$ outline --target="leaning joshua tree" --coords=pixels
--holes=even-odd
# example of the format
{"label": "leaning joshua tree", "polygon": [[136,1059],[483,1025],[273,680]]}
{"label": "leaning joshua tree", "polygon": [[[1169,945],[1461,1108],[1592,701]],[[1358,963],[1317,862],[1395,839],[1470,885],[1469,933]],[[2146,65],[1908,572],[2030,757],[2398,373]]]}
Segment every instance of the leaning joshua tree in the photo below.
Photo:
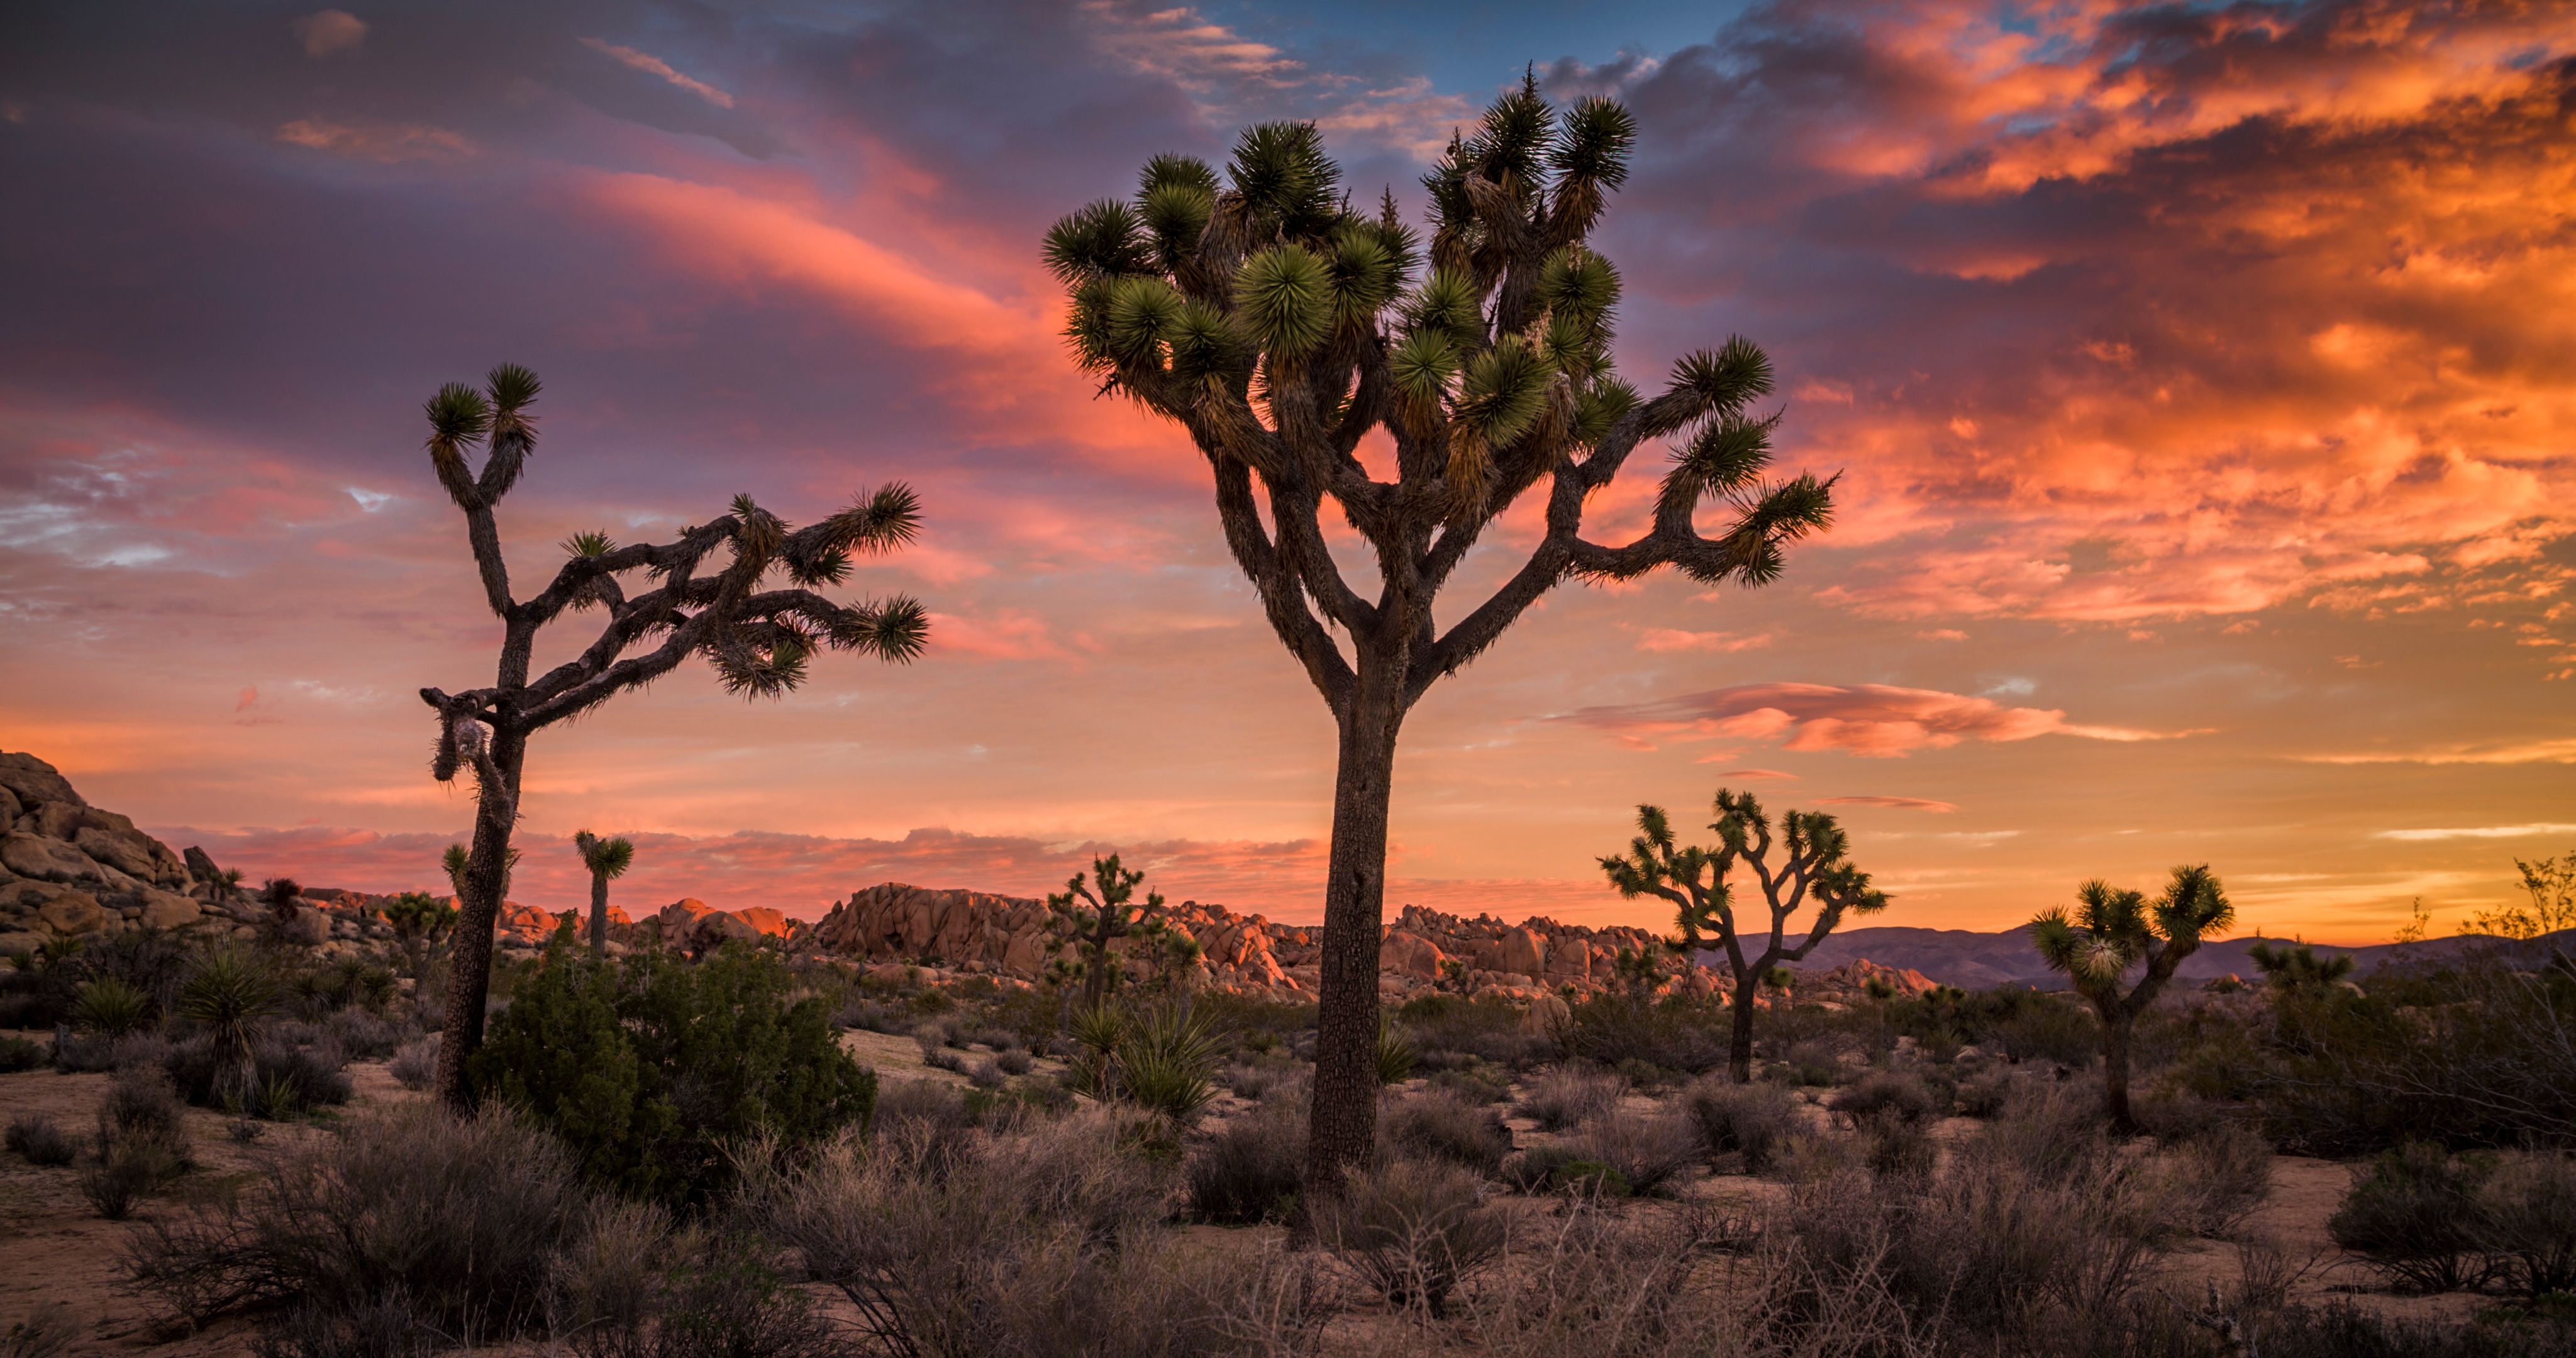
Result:
{"label": "leaning joshua tree", "polygon": [[634,845],[624,837],[601,839],[585,829],[577,832],[573,839],[591,879],[591,904],[588,922],[588,944],[593,956],[603,954],[607,936],[608,881],[622,875],[633,865]]}
{"label": "leaning joshua tree", "polygon": [[[435,473],[462,514],[487,603],[505,627],[494,684],[453,694],[431,687],[420,691],[440,724],[432,772],[441,782],[470,767],[478,783],[474,834],[457,882],[460,906],[437,1083],[441,1099],[461,1109],[469,1100],[463,1065],[481,1040],[495,922],[513,855],[510,845],[528,740],[537,730],[591,712],[611,698],[664,676],[692,654],[704,655],[727,690],[754,698],[781,695],[803,682],[811,654],[824,647],[861,651],[892,662],[912,659],[927,643],[926,612],[909,597],[842,606],[816,591],[846,579],[854,553],[889,550],[913,539],[920,521],[916,499],[902,484],[889,485],[819,523],[792,531],[776,516],[740,495],[727,512],[664,543],[617,545],[600,533],[582,533],[564,543],[565,557],[541,592],[523,600],[512,593],[495,514],[497,504],[516,484],[533,449],[536,376],[522,367],[494,368],[483,391],[450,383],[427,402],[428,450]],[[600,616],[596,637],[564,663],[532,677],[532,656],[540,631],[572,614],[593,610]],[[644,588],[630,598],[621,578],[640,571]],[[786,588],[763,589],[773,572],[786,575]],[[478,445],[484,452],[479,472],[468,463]]]}
{"label": "leaning joshua tree", "polygon": [[[1639,807],[1638,834],[1625,857],[1603,856],[1598,861],[1612,885],[1628,898],[1653,895],[1676,905],[1677,935],[1669,945],[1694,967],[1700,950],[1715,947],[1725,951],[1732,982],[1731,1078],[1740,1084],[1751,1080],[1754,998],[1787,962],[1802,960],[1849,915],[1882,910],[1889,901],[1849,859],[1849,836],[1829,813],[1790,810],[1781,817],[1776,845],[1771,821],[1752,794],[1720,790],[1713,801],[1717,847],[1678,846],[1666,811],[1651,804]],[[1759,891],[1768,921],[1748,932],[1737,920],[1732,875],[1739,866]],[[1815,912],[1800,941],[1790,943],[1788,921],[1799,909],[1812,905]]]}
{"label": "leaning joshua tree", "polygon": [[1110,948],[1115,940],[1134,935],[1160,946],[1165,942],[1166,927],[1158,918],[1166,903],[1160,892],[1150,892],[1142,906],[1134,904],[1134,891],[1146,875],[1140,870],[1124,870],[1118,853],[1095,859],[1091,875],[1097,890],[1079,872],[1069,879],[1066,891],[1048,896],[1050,934],[1058,946],[1069,941],[1077,946],[1086,1009],[1099,1007],[1116,981],[1119,961]]}
{"label": "leaning joshua tree", "polygon": [[[1210,466],[1222,532],[1274,630],[1339,724],[1308,1172],[1309,1191],[1337,1192],[1340,1169],[1370,1151],[1374,1135],[1377,978],[1391,776],[1401,723],[1426,690],[1492,646],[1530,606],[1566,579],[1623,580],[1668,564],[1703,582],[1764,583],[1781,571],[1785,543],[1827,523],[1830,486],[1811,477],[1764,481],[1773,422],[1749,409],[1772,386],[1767,358],[1745,339],[1681,359],[1664,392],[1648,400],[1614,374],[1608,345],[1619,274],[1588,240],[1626,166],[1635,122],[1615,101],[1587,100],[1557,111],[1527,84],[1497,102],[1427,178],[1431,231],[1426,253],[1388,195],[1376,214],[1354,213],[1312,124],[1266,124],[1242,133],[1224,179],[1198,159],[1161,155],[1145,166],[1137,200],[1095,202],[1056,224],[1044,255],[1072,297],[1067,334],[1080,364],[1104,384],[1184,428]],[[1497,590],[1438,625],[1433,605],[1490,524],[1533,490],[1545,499],[1543,532]],[[1643,441],[1678,435],[1647,530],[1624,544],[1584,538],[1584,510]],[[1375,579],[1352,582],[1327,546],[1327,513],[1359,535]]]}
{"label": "leaning joshua tree", "polygon": [[[2206,936],[2226,931],[2235,915],[2216,878],[2205,865],[2176,868],[2164,893],[2151,903],[2140,892],[2116,889],[2097,879],[2080,886],[2076,913],[2055,907],[2035,917],[2030,927],[2035,947],[2049,968],[2066,974],[2079,994],[2094,1007],[2104,1031],[2106,1111],[2115,1131],[2134,1132],[2128,1096],[2129,1053],[2135,1021]],[[2125,994],[2120,982],[2133,969],[2139,974]]]}

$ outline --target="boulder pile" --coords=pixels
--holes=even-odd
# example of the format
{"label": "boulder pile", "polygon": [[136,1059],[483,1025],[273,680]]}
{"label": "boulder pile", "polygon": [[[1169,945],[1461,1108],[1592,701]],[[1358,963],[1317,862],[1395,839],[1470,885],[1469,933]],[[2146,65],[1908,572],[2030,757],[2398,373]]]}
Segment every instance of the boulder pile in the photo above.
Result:
{"label": "boulder pile", "polygon": [[[887,882],[855,892],[818,922],[793,926],[791,947],[882,966],[1035,981],[1051,958],[1048,910],[1042,900]],[[1488,915],[1471,919],[1408,905],[1383,934],[1380,990],[1393,998],[1436,988],[1524,1000],[1570,987],[1583,994],[1611,986],[1619,951],[1659,946],[1648,931],[1630,927],[1595,929],[1535,917],[1515,926]],[[1320,985],[1320,928],[1275,924],[1259,914],[1241,915],[1215,904],[1185,901],[1166,909],[1159,919],[1199,944],[1196,984],[1203,989],[1311,1001]],[[1130,938],[1112,945],[1134,973],[1144,972],[1143,942]]]}

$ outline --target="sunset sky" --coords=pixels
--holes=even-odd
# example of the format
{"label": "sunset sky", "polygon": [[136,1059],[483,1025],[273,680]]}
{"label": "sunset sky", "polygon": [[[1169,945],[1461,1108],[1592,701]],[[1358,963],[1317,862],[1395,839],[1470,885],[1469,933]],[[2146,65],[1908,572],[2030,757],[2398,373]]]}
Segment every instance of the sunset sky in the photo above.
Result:
{"label": "sunset sky", "polygon": [[[2251,928],[2344,943],[2385,940],[2420,896],[2438,931],[2516,895],[2512,862],[2576,848],[2576,6],[2374,3],[1301,4],[982,3],[155,5],[66,0],[0,11],[0,742],[54,761],[92,801],[251,874],[373,890],[429,886],[470,820],[470,792],[431,781],[424,687],[489,683],[498,632],[422,448],[421,399],[507,359],[546,379],[537,457],[501,517],[521,581],[550,570],[571,531],[664,536],[746,492],[796,522],[899,478],[926,502],[922,543],[857,573],[850,592],[909,591],[934,610],[932,649],[909,668],[830,655],[788,700],[746,707],[693,665],[532,747],[516,899],[558,908],[582,898],[573,830],[629,833],[640,852],[616,899],[640,911],[684,895],[808,916],[876,881],[1040,893],[1097,849],[1124,848],[1170,896],[1319,919],[1333,725],[1222,549],[1203,462],[1181,434],[1094,390],[1066,357],[1040,233],[1165,150],[1219,159],[1246,122],[1315,120],[1359,193],[1420,205],[1419,176],[1455,129],[1531,65],[1551,96],[1616,93],[1641,122],[1635,170],[1595,240],[1625,274],[1619,361],[1641,383],[1736,331],[1767,346],[1781,375],[1783,465],[1840,474],[1838,523],[1755,593],[1660,575],[1610,590],[1568,585],[1412,714],[1397,768],[1389,906],[1662,924],[1599,882],[1642,800],[1698,825],[1719,785],[1840,814],[1896,905],[1877,922],[1995,930],[2098,877],[2147,887],[2180,862],[2211,863]],[[1443,616],[1462,613],[1535,536],[1527,514],[1490,541]],[[1642,521],[1659,453],[1594,505],[1607,533]]]}

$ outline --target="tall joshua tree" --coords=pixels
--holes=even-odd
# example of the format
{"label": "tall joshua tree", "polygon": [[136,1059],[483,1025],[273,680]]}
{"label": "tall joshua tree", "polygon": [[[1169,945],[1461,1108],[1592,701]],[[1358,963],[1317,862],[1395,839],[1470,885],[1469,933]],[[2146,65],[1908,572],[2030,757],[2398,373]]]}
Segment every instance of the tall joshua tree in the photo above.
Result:
{"label": "tall joshua tree", "polygon": [[[1244,131],[1223,177],[1201,160],[1166,154],[1146,164],[1135,201],[1097,201],[1056,224],[1044,256],[1072,297],[1067,335],[1083,369],[1186,431],[1209,464],[1223,535],[1276,633],[1333,714],[1339,728],[1308,1171],[1309,1193],[1337,1191],[1339,1170],[1372,1148],[1378,957],[1392,767],[1402,720],[1432,685],[1491,647],[1532,604],[1566,579],[1623,580],[1669,564],[1701,582],[1763,583],[1780,573],[1786,543],[1828,522],[1830,485],[1811,477],[1764,481],[1773,418],[1749,410],[1772,386],[1767,358],[1741,337],[1679,361],[1664,392],[1647,400],[1614,373],[1609,348],[1619,273],[1588,241],[1625,171],[1636,125],[1622,105],[1596,98],[1556,110],[1529,83],[1497,101],[1431,172],[1428,250],[1387,194],[1375,214],[1354,212],[1312,124],[1266,124]],[[1499,588],[1439,627],[1433,604],[1492,522],[1534,489],[1545,498],[1543,535]],[[1679,435],[1648,529],[1629,542],[1604,545],[1583,537],[1584,508],[1644,441]],[[1376,581],[1346,579],[1325,538],[1326,505],[1365,541]]]}
{"label": "tall joshua tree", "polygon": [[[2216,877],[2203,865],[2176,868],[2164,892],[2151,903],[2138,891],[2117,889],[2098,879],[2084,883],[2078,890],[2078,909],[2071,915],[2061,906],[2037,915],[2030,926],[2034,946],[2049,967],[2067,975],[2079,994],[2094,1007],[2104,1031],[2106,1110],[2115,1131],[2136,1131],[2128,1096],[2130,1047],[2136,1018],[2149,1006],[2180,965],[2209,936],[2226,931],[2235,915]],[[2122,979],[2135,969],[2137,980],[2124,992]]]}
{"label": "tall joshua tree", "polygon": [[[843,606],[816,591],[846,579],[854,554],[889,550],[912,540],[919,529],[918,501],[908,487],[892,483],[822,521],[795,531],[744,495],[727,512],[661,543],[618,545],[596,531],[569,538],[550,582],[532,598],[515,597],[500,542],[495,507],[517,483],[534,448],[537,377],[524,368],[506,364],[491,371],[483,390],[449,383],[426,403],[431,467],[463,516],[487,604],[505,628],[494,683],[453,694],[434,687],[420,690],[439,721],[433,775],[443,782],[470,767],[478,784],[474,834],[456,885],[461,902],[437,1081],[441,1099],[461,1109],[469,1100],[464,1063],[481,1042],[495,922],[513,855],[511,844],[528,741],[532,735],[665,675],[693,654],[703,655],[728,691],[754,698],[781,695],[803,682],[812,653],[827,646],[907,662],[927,643],[926,612],[907,596]],[[602,617],[596,637],[569,660],[532,678],[532,657],[539,632],[572,614],[593,610]],[[645,587],[630,598],[621,578],[638,572]],[[763,588],[775,572],[787,577],[782,588]]]}
{"label": "tall joshua tree", "polygon": [[[1676,906],[1677,933],[1669,945],[1692,965],[1702,948],[1723,948],[1732,982],[1731,1078],[1740,1084],[1751,1080],[1754,998],[1787,962],[1802,960],[1849,915],[1883,910],[1889,900],[1849,858],[1849,836],[1829,813],[1790,810],[1781,817],[1776,843],[1772,823],[1753,795],[1720,789],[1713,800],[1717,847],[1678,846],[1667,812],[1654,805],[1639,806],[1639,832],[1625,857],[1605,856],[1598,860],[1611,884],[1627,897],[1656,896]],[[1732,876],[1740,866],[1760,893],[1768,925],[1748,932],[1738,920]],[[1800,941],[1790,942],[1789,919],[1810,904],[1816,910]]]}
{"label": "tall joshua tree", "polygon": [[1117,959],[1110,953],[1113,941],[1133,934],[1162,945],[1167,928],[1158,918],[1166,904],[1162,893],[1150,892],[1141,907],[1134,902],[1134,892],[1146,874],[1124,868],[1118,853],[1094,860],[1090,885],[1079,872],[1069,879],[1066,892],[1051,894],[1046,903],[1051,913],[1050,932],[1059,944],[1069,941],[1077,945],[1082,969],[1085,1008],[1097,1008],[1116,980]]}
{"label": "tall joshua tree", "polygon": [[601,839],[585,829],[575,832],[575,844],[591,877],[591,904],[588,925],[588,943],[593,956],[603,955],[607,934],[608,881],[627,872],[633,863],[634,845],[624,837]]}

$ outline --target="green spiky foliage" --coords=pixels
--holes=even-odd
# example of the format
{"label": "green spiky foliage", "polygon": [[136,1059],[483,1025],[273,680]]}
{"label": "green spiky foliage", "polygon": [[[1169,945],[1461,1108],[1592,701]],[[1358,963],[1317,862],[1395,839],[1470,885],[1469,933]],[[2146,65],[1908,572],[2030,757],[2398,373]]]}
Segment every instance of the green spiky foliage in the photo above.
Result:
{"label": "green spiky foliage", "polygon": [[634,845],[624,837],[601,838],[584,829],[576,832],[574,841],[591,880],[591,904],[588,925],[588,944],[593,956],[604,954],[608,927],[608,882],[629,870],[633,863]]}
{"label": "green spiky foliage", "polygon": [[176,1013],[178,1017],[208,1034],[217,1068],[236,1095],[248,1091],[252,1071],[252,1044],[268,1018],[277,1011],[284,993],[276,975],[262,958],[237,947],[223,947],[201,956],[180,984]]}
{"label": "green spiky foliage", "polygon": [[[1714,847],[1681,845],[1663,808],[1641,804],[1637,820],[1639,830],[1624,856],[1603,856],[1597,861],[1611,885],[1628,898],[1657,897],[1676,907],[1676,931],[1666,946],[1694,967],[1702,950],[1722,950],[1732,979],[1731,1078],[1740,1084],[1752,1078],[1754,1000],[1760,988],[1788,989],[1787,964],[1805,958],[1850,915],[1876,913],[1889,899],[1851,860],[1848,834],[1829,813],[1788,810],[1775,826],[1754,795],[1721,788],[1712,800]],[[1756,921],[1739,921],[1737,879],[1750,883],[1763,915]],[[1814,912],[1801,934],[1793,936],[1789,920],[1806,907]]]}
{"label": "green spiky foliage", "polygon": [[[917,538],[919,502],[908,486],[889,484],[816,523],[795,529],[747,496],[737,496],[725,512],[664,542],[616,544],[603,533],[579,533],[562,543],[563,559],[537,594],[517,597],[500,543],[496,507],[523,476],[536,444],[538,378],[525,368],[506,364],[492,370],[481,388],[448,383],[425,403],[431,468],[462,516],[487,605],[504,626],[494,683],[455,693],[424,687],[420,697],[436,712],[438,733],[430,771],[442,783],[470,770],[477,784],[475,829],[464,864],[451,870],[462,910],[451,959],[450,1001],[435,1090],[444,1101],[463,1111],[471,1097],[464,1064],[482,1041],[491,964],[492,931],[506,888],[527,742],[536,731],[590,713],[619,694],[650,684],[693,656],[703,657],[727,691],[753,698],[782,696],[805,681],[812,656],[827,649],[853,651],[893,663],[911,661],[927,644],[927,613],[919,601],[900,595],[844,605],[820,592],[845,580],[856,557],[895,550]],[[549,671],[531,672],[539,633],[584,611],[600,615],[595,637]]]}
{"label": "green spiky foliage", "polygon": [[153,1003],[151,997],[134,985],[116,976],[105,976],[81,985],[72,1013],[72,1023],[84,1030],[112,1038],[125,1036],[148,1028],[152,1020]]}
{"label": "green spiky foliage", "polygon": [[2258,940],[2249,947],[2249,959],[2272,988],[2310,994],[2322,992],[2349,978],[2357,968],[2354,959],[2346,954],[2318,957],[2312,944],[2298,943],[2277,948]]}
{"label": "green spiky foliage", "polygon": [[2124,1133],[2136,1130],[2128,1096],[2129,1055],[2136,1019],[2151,1004],[2185,958],[2233,924],[2234,912],[2214,874],[2204,865],[2176,867],[2163,893],[2151,901],[2139,891],[2114,888],[2099,878],[2082,884],[2074,912],[2058,906],[2036,916],[2029,927],[2034,947],[2050,969],[2063,973],[2100,1019],[2105,1043],[2106,1111],[2114,1128]]}
{"label": "green spiky foliage", "polygon": [[1046,898],[1050,916],[1048,932],[1053,947],[1075,946],[1079,965],[1078,975],[1084,986],[1082,1003],[1087,1012],[1099,1012],[1121,976],[1120,960],[1111,949],[1116,940],[1133,936],[1159,951],[1173,932],[1159,919],[1166,902],[1160,892],[1150,892],[1140,905],[1133,899],[1145,873],[1124,868],[1118,853],[1095,858],[1089,881],[1079,872],[1069,879],[1067,889]]}
{"label": "green spiky foliage", "polygon": [[[1830,521],[1831,480],[1769,474],[1773,417],[1754,408],[1774,387],[1767,359],[1743,338],[1682,358],[1651,398],[1620,376],[1611,351],[1621,279],[1591,237],[1627,170],[1635,120],[1609,99],[1553,106],[1529,83],[1495,103],[1428,176],[1429,221],[1406,222],[1387,193],[1373,211],[1354,206],[1315,125],[1283,122],[1245,129],[1223,170],[1183,156],[1148,164],[1134,196],[1086,205],[1048,231],[1042,254],[1070,298],[1064,335],[1078,364],[1102,385],[1185,429],[1209,466],[1223,535],[1275,631],[1340,725],[1308,1174],[1311,1192],[1334,1193],[1374,1142],[1373,1046],[1389,788],[1401,721],[1433,684],[1483,654],[1542,596],[1567,580],[1614,581],[1670,566],[1701,582],[1758,585],[1779,575],[1787,546]],[[1544,503],[1539,541],[1492,594],[1435,620],[1435,602],[1496,519],[1533,494]],[[1584,537],[1585,509],[1644,444],[1670,440],[1651,526],[1625,543]],[[1326,543],[1328,514],[1364,538],[1375,579],[1350,580]]]}

